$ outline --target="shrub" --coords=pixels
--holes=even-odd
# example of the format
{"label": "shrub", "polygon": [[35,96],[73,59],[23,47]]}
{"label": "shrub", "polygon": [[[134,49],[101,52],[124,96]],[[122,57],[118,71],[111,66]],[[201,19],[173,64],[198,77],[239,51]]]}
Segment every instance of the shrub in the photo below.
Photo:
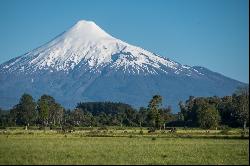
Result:
{"label": "shrub", "polygon": [[162,155],[162,158],[166,158],[168,156],[166,155]]}
{"label": "shrub", "polygon": [[225,135],[229,134],[230,128],[228,126],[225,126],[221,127],[221,129],[222,131],[219,133],[224,135],[225,133]]}
{"label": "shrub", "polygon": [[152,127],[147,129],[149,130],[148,133],[152,133],[155,132],[155,128]]}
{"label": "shrub", "polygon": [[0,129],[6,129],[6,127],[4,126],[0,126]]}
{"label": "shrub", "polygon": [[39,126],[38,129],[41,130],[45,130],[45,127],[43,126]]}
{"label": "shrub", "polygon": [[58,126],[52,124],[48,127],[50,127],[50,130],[56,129],[57,127]]}
{"label": "shrub", "polygon": [[249,133],[249,131],[245,131],[244,130],[240,131],[240,133],[242,138],[247,137],[247,136]]}
{"label": "shrub", "polygon": [[177,130],[175,127],[171,129],[171,132],[175,133]]}
{"label": "shrub", "polygon": [[73,132],[74,131],[74,127],[73,126],[69,124],[66,124],[62,126],[63,133],[64,132]]}

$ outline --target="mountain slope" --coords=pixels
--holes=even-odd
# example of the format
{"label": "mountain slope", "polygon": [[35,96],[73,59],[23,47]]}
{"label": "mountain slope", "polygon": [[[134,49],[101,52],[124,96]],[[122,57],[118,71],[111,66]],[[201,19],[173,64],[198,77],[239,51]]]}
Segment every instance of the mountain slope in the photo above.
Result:
{"label": "mountain slope", "polygon": [[42,46],[25,54],[0,65],[0,81],[1,85],[0,90],[0,107],[8,108],[17,103],[21,94],[25,92],[30,93],[37,98],[41,95],[45,93],[49,94],[53,96],[66,107],[74,107],[78,101],[118,101],[127,103],[136,106],[146,106],[152,95],[159,94],[163,96],[166,104],[171,104],[175,109],[179,100],[185,100],[189,95],[198,96],[207,96],[216,95],[220,96],[232,94],[235,88],[244,84],[208,70],[202,67],[193,67],[181,64],[155,54],[117,39],[108,34],[93,22],[83,20],[78,22],[67,31],[58,36],[54,39]]}

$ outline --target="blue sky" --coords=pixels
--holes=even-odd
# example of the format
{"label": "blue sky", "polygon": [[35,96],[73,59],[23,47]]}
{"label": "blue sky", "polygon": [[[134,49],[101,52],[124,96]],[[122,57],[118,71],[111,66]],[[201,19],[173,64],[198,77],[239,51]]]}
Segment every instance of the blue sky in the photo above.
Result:
{"label": "blue sky", "polygon": [[150,51],[169,58],[180,63],[193,66],[197,65],[206,67],[212,70],[241,81],[249,83],[249,4],[248,0],[91,0],[87,1],[83,0],[1,0],[0,3],[0,64],[12,58],[23,54],[47,42],[62,32],[66,30],[79,20],[91,20],[113,36],[134,45],[136,45]]}

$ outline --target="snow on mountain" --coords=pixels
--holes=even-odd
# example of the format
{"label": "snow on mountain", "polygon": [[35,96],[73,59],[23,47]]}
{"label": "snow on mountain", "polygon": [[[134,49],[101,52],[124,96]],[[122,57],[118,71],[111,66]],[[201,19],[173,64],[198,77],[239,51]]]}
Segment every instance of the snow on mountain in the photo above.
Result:
{"label": "snow on mountain", "polygon": [[74,69],[78,64],[83,63],[89,67],[92,71],[99,72],[105,67],[107,67],[113,70],[121,70],[126,73],[127,72],[133,74],[157,74],[160,72],[168,73],[172,69],[176,75],[185,72],[191,74],[192,72],[196,72],[196,74],[202,74],[188,66],[184,66],[166,58],[156,55],[139,47],[133,46],[127,43],[113,37],[107,33],[94,23],[95,22],[83,20],[79,21],[67,31],[48,43],[36,49],[5,64],[4,64],[3,68],[11,72],[36,72],[36,70],[64,71],[68,72]]}
{"label": "snow on mountain", "polygon": [[30,93],[37,98],[41,95],[45,93],[49,94],[53,96],[66,107],[74,107],[77,102],[84,101],[116,101],[123,102],[137,106],[146,106],[153,94],[160,94],[168,101],[164,104],[170,104],[176,108],[179,101],[184,100],[191,95],[196,96],[227,95],[232,93],[236,87],[244,84],[201,67],[193,67],[175,62],[169,59],[155,54],[136,46],[131,45],[116,38],[108,34],[93,22],[81,20],[69,29],[44,45],[21,56],[12,59],[7,62],[0,65],[0,107],[8,108],[18,102],[19,97],[25,92]]}

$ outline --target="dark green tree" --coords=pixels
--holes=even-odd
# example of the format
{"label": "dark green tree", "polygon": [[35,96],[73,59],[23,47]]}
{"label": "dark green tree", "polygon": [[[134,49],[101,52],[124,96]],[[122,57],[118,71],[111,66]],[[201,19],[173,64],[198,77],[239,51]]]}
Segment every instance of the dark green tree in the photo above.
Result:
{"label": "dark green tree", "polygon": [[244,130],[246,129],[247,124],[249,124],[249,88],[248,86],[246,87],[242,87],[238,88],[238,89],[233,96],[233,104],[235,108],[235,113],[234,115],[239,123],[242,125]]}
{"label": "dark green tree", "polygon": [[136,115],[136,119],[137,125],[138,123],[140,127],[145,126],[147,126],[148,125],[147,120],[148,112],[146,108],[142,107],[140,107],[140,108]]}
{"label": "dark green tree", "polygon": [[199,127],[206,129],[217,128],[219,124],[220,121],[220,117],[219,113],[214,106],[210,106],[206,107],[199,109],[197,113],[199,114],[197,116],[198,122]]}
{"label": "dark green tree", "polygon": [[2,127],[6,127],[12,125],[10,115],[10,111],[4,110],[3,111],[0,107],[0,126]]}
{"label": "dark green tree", "polygon": [[98,122],[101,126],[105,126],[108,125],[110,122],[110,116],[105,113],[106,112],[102,112],[97,116],[97,120]]}
{"label": "dark green tree", "polygon": [[[217,126],[219,122],[220,116],[217,116],[218,110],[217,112],[217,107],[220,105],[221,99],[215,96],[213,97],[206,97],[208,98],[202,97],[197,97],[197,98],[190,96],[188,100],[187,100],[185,104],[181,102],[179,105],[181,110],[181,114],[182,114],[184,119],[185,125],[195,127],[209,128]],[[215,118],[214,120],[213,122],[213,118]],[[205,117],[208,116],[207,118]]]}
{"label": "dark green tree", "polygon": [[49,95],[44,95],[38,100],[37,104],[39,105],[37,107],[38,111],[39,119],[45,127],[46,126],[48,125],[49,115],[50,103],[48,99],[51,98],[47,96]]}
{"label": "dark green tree", "polygon": [[10,121],[15,125],[13,126],[19,125],[23,125],[23,124],[20,113],[18,109],[18,105],[14,105],[12,109],[10,111]]}
{"label": "dark green tree", "polygon": [[172,113],[171,114],[172,110],[170,106],[166,107],[168,108],[163,108],[159,109],[159,113],[160,117],[159,116],[160,122],[159,120],[160,126],[163,126],[165,131],[166,124],[174,120],[175,119]]}
{"label": "dark green tree", "polygon": [[159,95],[155,95],[150,101],[148,106],[149,114],[149,118],[152,123],[153,127],[155,128],[159,128],[162,121],[161,117],[159,113],[159,106],[161,106],[162,102],[162,97]]}
{"label": "dark green tree", "polygon": [[38,108],[39,118],[40,120],[44,126],[47,126],[49,123],[51,126],[60,125],[60,127],[63,120],[64,114],[64,109],[61,105],[57,103],[53,97],[45,94],[41,96],[37,103],[38,103],[37,110]]}
{"label": "dark green tree", "polygon": [[56,103],[53,99],[53,101],[49,103],[49,112],[48,119],[50,120],[48,120],[50,124],[57,125],[61,125],[62,120],[63,116],[64,113],[63,108],[60,104]]}
{"label": "dark green tree", "polygon": [[120,127],[123,127],[123,123],[126,117],[125,113],[123,112],[119,112],[118,114],[117,112],[116,119],[119,121]]}
{"label": "dark green tree", "polygon": [[26,129],[34,121],[36,117],[36,102],[34,101],[32,96],[28,94],[24,93],[21,97],[19,102],[15,109],[16,112],[17,110],[17,113],[16,113],[20,121],[25,125],[26,125]]}
{"label": "dark green tree", "polygon": [[77,108],[78,109],[75,109],[72,113],[72,114],[74,121],[74,125],[76,126],[80,126],[84,118],[84,115],[82,110]]}
{"label": "dark green tree", "polygon": [[219,112],[221,119],[221,124],[224,125],[232,127],[238,127],[240,125],[235,116],[233,115],[235,115],[235,111],[236,107],[234,107],[233,101],[233,97],[231,96],[225,96],[221,98],[221,102],[219,104],[217,108]]}

